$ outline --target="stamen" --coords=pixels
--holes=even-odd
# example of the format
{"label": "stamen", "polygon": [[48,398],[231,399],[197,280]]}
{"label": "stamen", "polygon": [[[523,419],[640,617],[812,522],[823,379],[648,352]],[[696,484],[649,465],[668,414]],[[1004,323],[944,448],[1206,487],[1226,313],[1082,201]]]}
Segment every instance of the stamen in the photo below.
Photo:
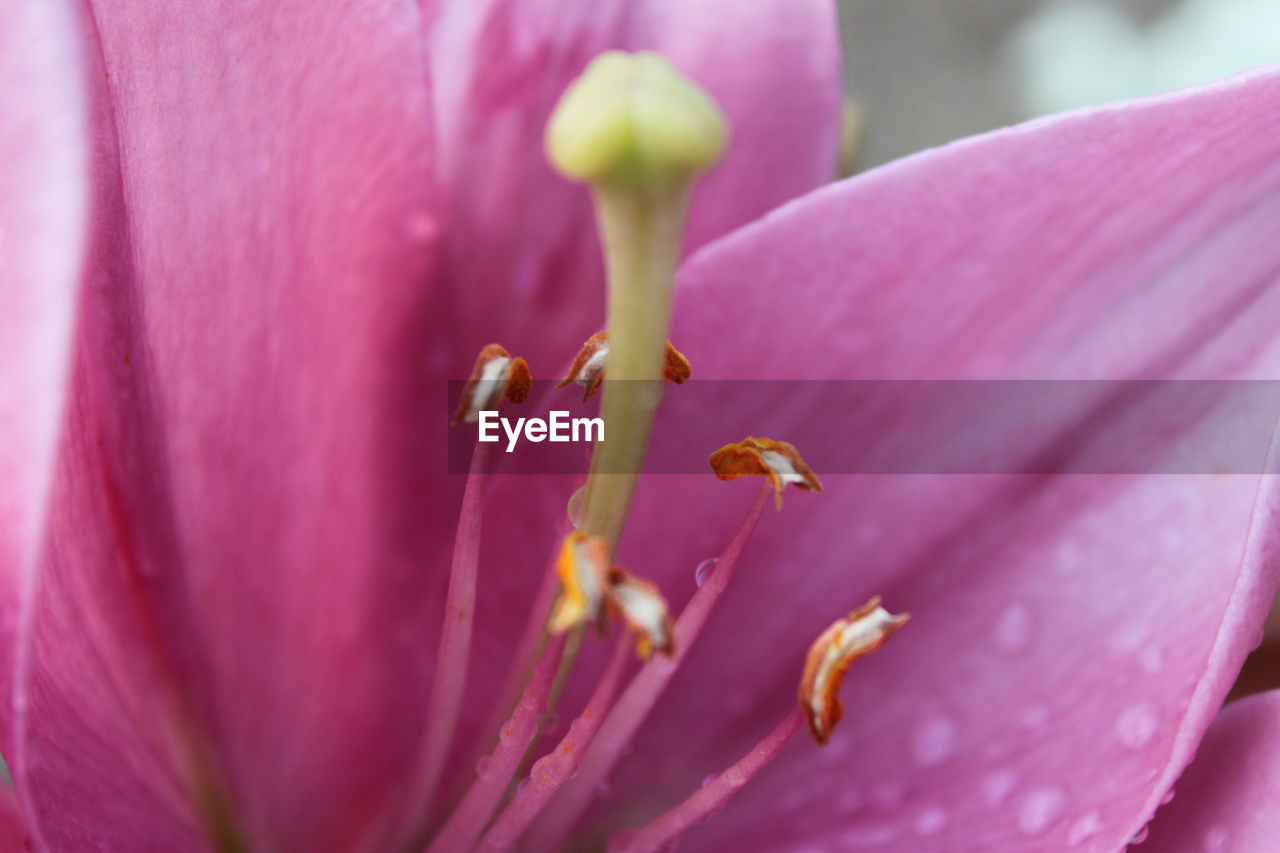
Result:
{"label": "stamen", "polygon": [[512,779],[537,731],[559,662],[562,641],[558,638],[548,644],[537,664],[515,711],[504,726],[497,746],[478,769],[478,777],[445,825],[432,841],[427,853],[448,853],[470,849],[477,840]]}
{"label": "stamen", "polygon": [[455,540],[446,604],[428,708],[419,774],[410,794],[410,814],[424,816],[434,799],[460,714],[469,663],[469,653],[473,626],[484,487],[487,479],[486,466],[489,445],[477,442],[464,491]]}
{"label": "stamen", "polygon": [[607,853],[645,853],[665,849],[691,828],[722,809],[740,788],[757,776],[778,755],[800,728],[802,724],[802,714],[796,708],[776,728],[739,761],[704,785],[679,805],[669,810],[639,831],[623,830],[615,834],[608,842]]}
{"label": "stamen", "polygon": [[610,612],[619,617],[636,638],[636,654],[642,660],[648,660],[655,649],[669,657],[674,651],[674,629],[666,602],[656,586],[618,567],[613,567],[610,572],[609,605]]}
{"label": "stamen", "polygon": [[[460,712],[467,675],[473,623],[484,488],[489,445],[477,442],[472,456],[455,537],[446,604],[428,708],[419,774],[409,793],[410,814],[424,816],[434,799],[447,758]],[[494,407],[504,397],[516,404],[527,398],[532,378],[525,360],[511,357],[505,348],[495,343],[482,348],[463,391],[453,421],[475,422],[480,410]]]}
{"label": "stamen", "polygon": [[521,403],[527,398],[531,384],[531,375],[527,364],[523,358],[514,358],[501,346],[495,343],[484,347],[477,358],[471,374],[463,388],[458,408],[453,416],[453,422],[476,423],[481,410],[494,410],[504,396],[512,403]]}
{"label": "stamen", "polygon": [[[609,350],[607,332],[601,331],[590,337],[572,364],[567,375],[556,387],[563,388],[572,382],[586,389],[583,398],[584,403],[597,393],[605,376],[605,370]],[[691,366],[686,357],[667,340],[662,379],[673,384],[683,384],[691,375]]]}
{"label": "stamen", "polygon": [[546,642],[549,635],[547,628],[548,619],[560,587],[556,566],[557,557],[549,560],[519,640],[512,651],[502,685],[485,726],[479,731],[494,732],[508,718],[531,674],[532,668]]}
{"label": "stamen", "polygon": [[571,725],[568,732],[554,749],[533,764],[528,783],[520,786],[514,799],[500,815],[477,848],[490,853],[509,850],[560,789],[576,772],[584,754],[596,735],[615,696],[630,657],[627,643],[624,638],[617,643],[613,656],[583,712]]}
{"label": "stamen", "polygon": [[910,618],[910,614],[892,615],[881,606],[881,598],[875,597],[865,605],[850,613],[848,617],[837,620],[819,636],[810,648],[799,690],[799,699],[810,732],[818,745],[825,745],[834,727],[843,716],[843,706],[838,697],[838,691],[845,675],[854,661],[875,651]]}
{"label": "stamen", "polygon": [[724,480],[732,480],[744,476],[766,476],[773,485],[778,510],[782,508],[782,491],[787,484],[793,484],[801,490],[822,493],[821,482],[792,444],[765,438],[748,437],[739,443],[727,445],[711,454],[709,460],[717,478]]}
{"label": "stamen", "polygon": [[622,755],[633,736],[663,692],[705,625],[714,606],[724,591],[761,515],[768,493],[767,485],[758,494],[740,528],[727,546],[711,574],[698,589],[677,620],[675,631],[676,651],[672,657],[652,658],[632,680],[602,726],[593,748],[585,758],[576,776],[571,780],[535,827],[527,849],[534,851],[563,850],[562,841],[577,822]]}
{"label": "stamen", "polygon": [[609,583],[609,561],[608,544],[602,537],[590,535],[582,531],[573,531],[566,537],[556,566],[561,585],[561,591],[549,623],[550,631],[558,635],[576,626],[600,618]]}

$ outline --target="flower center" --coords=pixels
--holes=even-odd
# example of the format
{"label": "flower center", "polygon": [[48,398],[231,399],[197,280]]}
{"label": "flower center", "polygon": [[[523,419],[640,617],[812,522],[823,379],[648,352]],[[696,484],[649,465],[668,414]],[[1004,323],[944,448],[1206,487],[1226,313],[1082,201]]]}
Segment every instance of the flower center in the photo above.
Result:
{"label": "flower center", "polygon": [[[547,155],[562,175],[589,184],[603,240],[608,290],[606,330],[589,338],[561,385],[580,384],[589,400],[599,389],[606,438],[595,442],[587,483],[569,503],[575,529],[561,542],[511,665],[520,699],[500,705],[497,745],[477,766],[477,777],[448,814],[434,815],[441,779],[461,708],[474,610],[487,444],[477,443],[463,500],[418,780],[407,801],[431,831],[429,851],[564,850],[576,827],[701,632],[732,576],[773,491],[779,511],[785,486],[821,493],[821,483],[792,444],[753,437],[710,454],[711,469],[720,480],[759,475],[766,480],[742,524],[678,618],[673,620],[656,585],[613,563],[641,471],[664,380],[680,384],[691,375],[690,365],[668,340],[675,274],[692,178],[718,160],[727,136],[723,117],[707,95],[657,54],[609,52],[596,59],[562,97],[546,130]],[[842,713],[837,690],[852,661],[877,649],[908,617],[888,614],[876,599],[823,631],[809,651],[796,708],[740,760],[645,828],[614,834],[609,850],[660,850],[719,809],[743,785],[761,771],[806,723],[817,742],[825,745]],[[612,619],[625,627],[643,664],[624,687],[633,645],[624,632],[587,704],[557,744],[533,760],[543,724],[570,673],[588,624],[606,626]],[[475,421],[481,410],[524,400],[529,388],[529,367],[496,344],[484,348],[462,395],[455,420]]]}

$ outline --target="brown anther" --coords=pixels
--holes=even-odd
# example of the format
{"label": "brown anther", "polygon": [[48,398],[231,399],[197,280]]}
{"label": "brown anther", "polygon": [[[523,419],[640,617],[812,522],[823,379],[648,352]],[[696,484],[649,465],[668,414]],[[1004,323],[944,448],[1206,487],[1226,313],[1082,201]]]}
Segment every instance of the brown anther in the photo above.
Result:
{"label": "brown anther", "polygon": [[653,584],[615,566],[610,570],[608,599],[610,612],[622,620],[635,637],[637,656],[643,660],[649,659],[655,650],[671,657],[675,649],[674,626],[666,602],[658,588]]}
{"label": "brown anther", "polygon": [[853,662],[875,651],[910,618],[910,614],[892,615],[881,607],[881,600],[878,596],[843,618],[839,619],[824,631],[810,647],[799,689],[799,699],[810,733],[819,745],[826,745],[832,731],[843,715],[843,707],[837,695],[844,677]]}
{"label": "brown anther", "polygon": [[592,536],[576,529],[566,537],[555,567],[561,582],[561,590],[549,622],[549,630],[554,633],[561,633],[575,626],[601,617],[609,585],[608,543],[601,537]]}
{"label": "brown anther", "polygon": [[[609,349],[606,330],[592,335],[574,360],[567,375],[556,387],[561,389],[572,382],[586,388],[583,400],[588,400],[598,392],[604,378]],[[691,376],[691,364],[668,340],[666,347],[662,378],[675,384],[681,384]]]}
{"label": "brown anther", "polygon": [[503,397],[515,404],[522,403],[528,396],[532,380],[528,365],[523,358],[514,358],[501,345],[494,343],[483,348],[477,358],[471,374],[463,388],[458,407],[452,418],[453,423],[465,422],[476,423],[482,410],[494,410]]}
{"label": "brown anther", "polygon": [[805,491],[822,492],[822,483],[792,444],[765,438],[749,437],[737,443],[724,446],[710,455],[709,461],[718,479],[731,480],[744,476],[767,476],[774,487],[777,508],[782,509],[782,490],[789,483]]}

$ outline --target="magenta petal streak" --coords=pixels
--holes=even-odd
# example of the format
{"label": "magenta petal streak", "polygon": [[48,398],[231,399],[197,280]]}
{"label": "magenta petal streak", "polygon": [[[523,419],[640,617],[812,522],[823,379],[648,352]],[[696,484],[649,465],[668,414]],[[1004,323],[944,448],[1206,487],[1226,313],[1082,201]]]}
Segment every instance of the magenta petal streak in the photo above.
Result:
{"label": "magenta petal streak", "polygon": [[23,587],[31,583],[42,532],[66,387],[75,303],[81,274],[89,205],[87,107],[78,18],[62,4],[8,4],[0,9],[0,203],[0,644],[0,748],[12,757],[12,710],[13,656]]}

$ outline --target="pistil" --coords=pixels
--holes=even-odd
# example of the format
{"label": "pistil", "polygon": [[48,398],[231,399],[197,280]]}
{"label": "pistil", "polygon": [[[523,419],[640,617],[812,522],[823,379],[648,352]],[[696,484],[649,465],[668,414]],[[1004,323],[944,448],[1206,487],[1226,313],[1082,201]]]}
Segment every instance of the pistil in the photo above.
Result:
{"label": "pistil", "polygon": [[717,162],[726,141],[725,121],[709,97],[658,54],[609,52],[596,58],[564,94],[547,126],[546,145],[549,160],[564,176],[590,184],[604,247],[608,291],[606,380],[601,406],[607,437],[594,448],[581,528],[605,540],[611,560],[623,531],[660,398],[674,283],[692,177]]}

